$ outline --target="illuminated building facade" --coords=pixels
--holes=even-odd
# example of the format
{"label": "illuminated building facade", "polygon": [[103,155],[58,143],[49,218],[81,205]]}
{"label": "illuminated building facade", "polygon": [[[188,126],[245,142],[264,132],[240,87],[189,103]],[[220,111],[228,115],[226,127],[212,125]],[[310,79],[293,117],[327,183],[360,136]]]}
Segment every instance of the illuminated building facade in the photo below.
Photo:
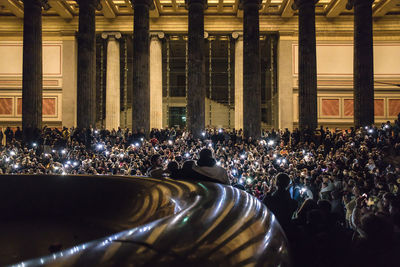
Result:
{"label": "illuminated building facade", "polygon": [[[369,123],[373,120],[377,123],[396,120],[400,109],[400,3],[395,0],[355,1],[339,0],[321,0],[317,2],[308,0],[210,0],[206,2],[198,0],[136,0],[103,0],[78,1],[0,0],[0,125],[5,126],[20,126],[24,109],[26,118],[25,127],[50,126],[76,126],[87,127],[94,124],[111,128],[121,127],[138,128],[185,127],[190,118],[200,127],[204,127],[197,120],[204,121],[204,126],[245,129],[250,125],[256,125],[248,135],[260,128],[290,128],[321,125],[336,127],[347,127]],[[35,12],[41,12],[42,54],[42,74],[30,70],[38,68],[39,53],[26,51],[26,66],[24,66],[24,20],[30,19],[32,25],[39,23]],[[256,29],[259,22],[259,70],[252,66],[256,44],[251,29]],[[26,37],[31,49],[39,49],[40,41],[34,31]],[[204,14],[203,23],[193,16],[193,29],[189,29],[190,13],[199,14],[201,8]],[[188,103],[200,103],[201,107],[188,110]],[[202,70],[195,70],[198,57],[202,59]],[[257,5],[259,20],[254,20],[253,7]],[[134,38],[134,29],[148,38]],[[202,26],[205,30],[200,43],[198,29]],[[368,24],[373,28],[373,38],[368,36]],[[136,21],[133,15],[135,7],[139,9]],[[80,39],[84,44],[91,43],[93,48],[80,44]],[[311,30],[315,24],[315,42]],[[369,11],[372,21],[366,20]],[[254,85],[254,76],[260,82]],[[25,16],[27,9],[32,16]],[[246,23],[246,11],[250,14]],[[23,95],[24,82],[27,89]]]}

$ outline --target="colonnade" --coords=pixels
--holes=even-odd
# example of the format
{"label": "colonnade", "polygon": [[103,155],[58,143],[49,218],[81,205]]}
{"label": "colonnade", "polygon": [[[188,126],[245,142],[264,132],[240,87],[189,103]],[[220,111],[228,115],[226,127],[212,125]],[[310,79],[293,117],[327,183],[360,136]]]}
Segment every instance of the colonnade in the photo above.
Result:
{"label": "colonnade", "polygon": [[[373,62],[372,6],[373,0],[348,0],[347,9],[352,9],[354,6],[354,64],[353,77],[354,89],[354,127],[360,127],[369,125],[374,123],[374,85]],[[319,0],[294,0],[294,8],[299,10],[299,95],[299,128],[303,129],[307,128],[311,129],[315,129],[318,123],[317,118],[317,76],[316,53],[315,18],[315,5]]]}
{"label": "colonnade", "polygon": [[[150,0],[133,0],[134,18],[132,118],[132,127],[148,133],[151,127],[161,128],[162,124],[162,52],[160,38],[164,37],[163,33],[151,33],[149,25],[149,12],[154,2]],[[240,0],[240,7],[243,11],[243,33],[233,32],[232,37],[236,39],[235,62],[235,128],[243,128],[245,136],[256,138],[260,136],[261,124],[261,114],[259,32],[259,11],[262,0]],[[22,121],[24,133],[28,136],[36,129],[40,129],[42,125],[42,42],[41,8],[48,2],[44,0],[24,0],[23,94]],[[363,126],[374,122],[373,55],[372,18],[372,0],[349,0],[348,8],[354,8],[354,126]],[[86,128],[96,125],[96,99],[95,30],[95,9],[99,7],[99,0],[78,0],[79,10],[78,55],[77,108],[77,128]],[[204,11],[207,7],[207,0],[186,0],[188,12],[188,66],[187,127],[196,136],[200,136],[205,126],[205,94]],[[314,130],[317,126],[317,74],[315,24],[315,5],[318,0],[295,0],[293,7],[299,11],[299,129],[309,128]],[[102,34],[107,43],[106,128],[117,128],[120,124],[119,90],[120,86],[119,46],[118,39],[122,37],[120,32]]]}

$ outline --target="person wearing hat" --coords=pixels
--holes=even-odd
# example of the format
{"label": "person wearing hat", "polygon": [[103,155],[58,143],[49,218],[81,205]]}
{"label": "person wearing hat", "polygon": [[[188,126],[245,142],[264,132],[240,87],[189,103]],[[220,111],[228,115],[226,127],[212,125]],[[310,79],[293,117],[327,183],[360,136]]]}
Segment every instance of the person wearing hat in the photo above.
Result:
{"label": "person wearing hat", "polygon": [[197,165],[193,166],[191,171],[187,178],[215,182],[223,184],[230,185],[230,181],[226,170],[216,164],[216,160],[213,158],[212,151],[209,149],[205,148],[200,151],[199,155],[199,159],[197,161]]}

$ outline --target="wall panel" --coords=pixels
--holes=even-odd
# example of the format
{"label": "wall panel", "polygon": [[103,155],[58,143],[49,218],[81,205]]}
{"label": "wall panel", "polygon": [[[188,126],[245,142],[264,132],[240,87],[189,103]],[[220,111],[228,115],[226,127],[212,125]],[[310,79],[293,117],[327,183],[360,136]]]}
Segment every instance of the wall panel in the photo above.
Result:
{"label": "wall panel", "polygon": [[4,97],[0,98],[0,116],[8,115],[12,115],[13,113],[13,98],[9,97]]}
{"label": "wall panel", "polygon": [[[23,54],[23,42],[6,42],[2,41],[4,42],[0,42],[0,58],[2,59],[0,62],[0,77],[9,77],[22,76]],[[43,73],[44,77],[48,76],[55,77],[62,77],[62,42],[43,42]]]}
{"label": "wall panel", "polygon": [[336,98],[338,99],[321,99],[321,114],[322,116],[335,117],[339,117],[340,115],[340,99]]}
{"label": "wall panel", "polygon": [[[353,44],[351,43],[344,44],[332,43],[319,43],[317,46],[317,72],[318,76],[353,76]],[[375,43],[374,48],[374,76],[400,76],[400,43]],[[292,61],[293,73],[296,77],[298,74],[298,44],[293,44],[293,57]]]}
{"label": "wall panel", "polygon": [[349,99],[345,98],[344,100],[343,98],[344,106],[344,117],[353,117],[354,113],[354,101],[353,99]]}
{"label": "wall panel", "polygon": [[397,116],[400,112],[400,99],[389,99],[389,106],[388,108],[389,112],[389,116],[393,117],[397,117]]}
{"label": "wall panel", "polygon": [[[318,120],[320,124],[327,122],[333,124],[336,122],[340,124],[353,122],[354,106],[353,95],[346,93],[325,92],[323,93],[319,93],[317,98],[318,104]],[[383,92],[375,93],[374,107],[375,119],[376,123],[384,122],[388,120],[393,121],[395,120],[400,112],[400,95],[392,92],[388,93]],[[295,109],[293,113],[294,119],[294,123],[298,123],[298,110],[297,112],[298,104],[298,94],[297,91],[294,95],[294,102],[293,102]]]}
{"label": "wall panel", "polygon": [[384,99],[374,99],[374,116],[377,117],[384,117],[385,115],[385,106],[384,108],[385,103]]}

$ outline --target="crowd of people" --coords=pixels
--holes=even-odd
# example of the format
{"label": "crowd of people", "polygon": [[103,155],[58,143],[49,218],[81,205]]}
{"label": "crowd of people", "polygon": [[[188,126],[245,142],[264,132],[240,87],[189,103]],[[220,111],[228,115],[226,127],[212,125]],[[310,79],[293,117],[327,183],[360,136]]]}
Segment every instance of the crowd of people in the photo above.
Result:
{"label": "crowd of people", "polygon": [[388,122],[379,126],[373,125],[358,129],[334,130],[322,127],[314,131],[307,129],[303,131],[276,130],[263,131],[260,140],[245,139],[241,130],[206,129],[198,140],[188,132],[177,129],[153,129],[147,139],[144,133],[121,128],[110,131],[106,129],[52,129],[45,127],[36,141],[23,145],[21,129],[14,131],[8,128],[0,137],[6,139],[0,150],[0,172],[6,174],[45,174],[148,175],[159,178],[168,177],[173,179],[190,178],[228,184],[248,192],[264,202],[273,212],[286,233],[292,249],[295,265],[300,266],[393,266],[396,260],[400,237],[400,201],[399,197],[400,173],[400,122]]}

